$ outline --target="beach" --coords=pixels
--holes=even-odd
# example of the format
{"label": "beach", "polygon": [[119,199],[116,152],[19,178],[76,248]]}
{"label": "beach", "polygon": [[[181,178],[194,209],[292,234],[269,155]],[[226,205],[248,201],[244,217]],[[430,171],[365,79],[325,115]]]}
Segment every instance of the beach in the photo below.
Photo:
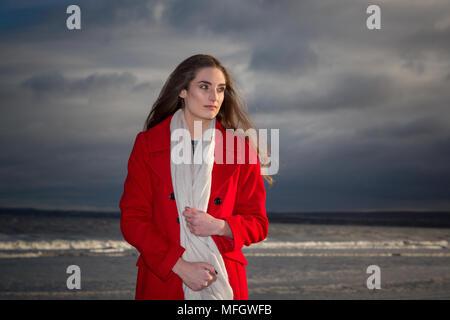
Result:
{"label": "beach", "polygon": [[[260,300],[273,299],[303,300],[332,299],[450,299],[450,253],[448,243],[450,236],[450,228],[375,225],[335,224],[311,224],[271,222],[268,237],[265,241],[242,249],[248,262],[247,275],[250,299]],[[122,240],[118,216],[98,214],[94,217],[82,214],[62,215],[55,213],[40,214],[35,212],[27,214],[1,214],[0,239],[0,299],[134,299],[137,270],[136,263],[138,252]],[[68,290],[66,282],[70,274],[65,272],[69,265],[78,265],[81,271],[81,289]],[[367,280],[373,273],[367,273],[367,267],[377,265],[380,271],[380,289],[368,289]]]}

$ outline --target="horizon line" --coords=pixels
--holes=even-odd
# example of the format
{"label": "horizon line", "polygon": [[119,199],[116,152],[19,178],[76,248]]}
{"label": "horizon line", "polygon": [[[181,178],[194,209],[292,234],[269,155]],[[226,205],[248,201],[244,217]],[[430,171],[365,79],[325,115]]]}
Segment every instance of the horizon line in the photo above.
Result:
{"label": "horizon line", "polygon": [[[395,208],[391,209],[353,209],[345,210],[341,209],[331,210],[307,210],[291,211],[293,210],[285,211],[267,210],[267,214],[299,214],[306,213],[304,214],[315,213],[450,213],[450,209],[425,209],[421,208],[419,209],[403,208],[401,209]],[[110,213],[119,214],[121,213],[120,209],[116,209],[106,208],[105,209],[94,207],[69,207],[65,208],[51,207],[42,207],[8,206],[0,206],[0,212],[11,210],[19,210],[42,211],[76,212],[82,212],[89,213],[87,212],[98,213]]]}

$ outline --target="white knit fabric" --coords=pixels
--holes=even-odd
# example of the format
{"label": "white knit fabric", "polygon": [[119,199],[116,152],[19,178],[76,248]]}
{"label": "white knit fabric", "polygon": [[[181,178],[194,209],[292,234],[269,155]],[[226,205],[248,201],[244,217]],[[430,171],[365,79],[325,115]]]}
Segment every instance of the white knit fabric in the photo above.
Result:
{"label": "white knit fabric", "polygon": [[[183,283],[184,296],[186,300],[229,300],[233,299],[233,292],[228,280],[228,276],[223,259],[214,241],[211,236],[201,237],[192,234],[186,224],[185,218],[182,214],[186,206],[206,212],[210,196],[211,186],[212,171],[214,160],[215,134],[215,119],[213,119],[205,130],[203,137],[208,137],[207,141],[202,140],[197,143],[193,158],[191,144],[191,137],[189,132],[189,128],[184,117],[184,109],[178,109],[173,116],[170,123],[171,137],[171,153],[179,150],[180,143],[187,147],[182,150],[190,153],[191,163],[185,163],[186,161],[178,164],[171,159],[171,169],[172,183],[178,211],[180,226],[180,244],[186,249],[181,258],[187,261],[192,262],[205,262],[213,266],[218,273],[217,280],[207,287],[199,291],[195,291],[191,289]],[[187,130],[187,133],[180,139],[175,139],[174,130],[181,129]],[[184,139],[189,139],[186,141],[180,142]],[[178,148],[173,148],[178,144]],[[192,161],[194,157],[197,161]]]}

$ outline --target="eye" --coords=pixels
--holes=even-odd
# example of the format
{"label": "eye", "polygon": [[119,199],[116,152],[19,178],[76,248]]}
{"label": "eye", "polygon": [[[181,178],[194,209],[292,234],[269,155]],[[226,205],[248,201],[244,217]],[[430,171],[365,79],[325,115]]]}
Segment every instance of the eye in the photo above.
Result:
{"label": "eye", "polygon": [[[208,90],[206,89],[208,89],[208,85],[204,84],[203,84],[199,86],[200,88]],[[220,92],[224,92],[225,91],[225,87],[222,87],[218,88],[219,93]]]}

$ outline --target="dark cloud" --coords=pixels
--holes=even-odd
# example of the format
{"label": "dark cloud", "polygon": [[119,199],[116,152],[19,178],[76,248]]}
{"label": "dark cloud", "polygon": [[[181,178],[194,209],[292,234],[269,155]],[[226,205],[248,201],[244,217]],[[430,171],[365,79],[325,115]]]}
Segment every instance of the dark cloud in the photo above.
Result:
{"label": "dark cloud", "polygon": [[56,92],[61,92],[65,91],[66,86],[66,82],[64,77],[60,73],[56,72],[53,72],[44,74],[33,76],[22,83],[23,88],[28,88],[37,93]]}
{"label": "dark cloud", "polygon": [[366,139],[359,137],[332,137],[319,139],[313,144],[283,141],[285,146],[290,145],[290,149],[281,154],[281,162],[297,162],[287,167],[281,166],[277,182],[274,188],[268,190],[270,208],[276,211],[279,204],[284,211],[296,211],[298,206],[306,210],[318,210],[317,202],[321,202],[321,210],[340,210],[405,208],[410,209],[424,209],[429,208],[446,209],[450,203],[448,192],[450,185],[450,151],[450,134],[441,138],[432,138],[428,141],[412,140],[407,143],[386,139],[382,140]]}
{"label": "dark cloud", "polygon": [[[103,93],[106,91],[112,91],[124,88],[133,88],[137,82],[137,78],[132,74],[128,72],[121,73],[97,74],[92,74],[84,78],[78,79],[68,79],[58,72],[49,72],[32,76],[21,83],[22,88],[30,89],[33,93],[41,95],[42,94],[62,95],[73,94],[80,94],[84,95],[91,92],[98,93]],[[138,84],[137,87],[142,88],[142,84]]]}
{"label": "dark cloud", "polygon": [[330,210],[410,208],[448,209],[450,205],[447,194],[450,178],[449,90],[449,5],[447,1],[420,2],[381,2],[382,30],[370,31],[365,26],[367,2],[350,1],[183,1],[135,1],[125,4],[121,1],[78,1],[82,11],[82,30],[78,32],[67,31],[65,8],[73,2],[56,0],[43,2],[3,1],[0,5],[0,95],[2,116],[0,120],[0,205],[20,205],[115,208],[122,190],[128,157],[136,134],[141,130],[149,110],[167,77],[177,64],[194,53],[205,52],[217,56],[228,67],[248,96],[250,114],[266,127],[280,129],[280,170],[274,187],[268,190],[268,210]]}
{"label": "dark cloud", "polygon": [[[280,96],[280,93],[273,89],[277,87],[275,83],[267,85],[267,91],[272,93],[269,95],[259,96],[251,100],[250,104],[255,105],[257,112],[277,113],[281,110],[286,111],[295,111],[319,113],[328,112],[332,112],[343,109],[355,109],[359,110],[369,108],[379,108],[391,101],[396,94],[394,81],[385,75],[370,75],[359,73],[353,74],[342,74],[334,75],[328,79],[319,84],[320,89],[315,88],[308,90],[299,88],[297,92]],[[285,85],[289,86],[290,79],[286,79]]]}
{"label": "dark cloud", "polygon": [[264,42],[255,46],[253,52],[249,66],[250,69],[254,69],[261,72],[278,73],[283,74],[287,73],[299,76],[316,67],[318,60],[317,54],[309,47],[307,43],[302,42],[292,43],[289,38],[284,38],[280,37],[271,42]]}
{"label": "dark cloud", "polygon": [[392,96],[393,92],[392,81],[386,76],[374,76],[362,74],[350,74],[346,75],[339,75],[334,78],[333,86],[317,92],[318,96],[314,97],[305,97],[306,99],[299,97],[300,105],[300,110],[323,111],[331,111],[339,109],[360,109],[381,106],[387,102]]}
{"label": "dark cloud", "polygon": [[358,136],[374,139],[417,139],[436,136],[449,133],[449,129],[446,123],[439,119],[429,117],[412,120],[405,123],[402,123],[389,121],[385,124],[381,126],[365,128],[357,132]]}
{"label": "dark cloud", "polygon": [[386,23],[390,30],[389,31],[395,33],[389,38],[395,50],[406,60],[426,60],[428,54],[435,54],[442,58],[449,59],[450,43],[448,40],[450,36],[450,23],[448,15],[448,4],[444,1],[436,1],[432,5],[428,5],[418,2],[405,6],[396,3],[388,4],[385,9],[390,9],[387,16],[389,20]]}
{"label": "dark cloud", "polygon": [[98,1],[80,0],[75,3],[68,0],[53,0],[49,1],[32,2],[8,1],[2,5],[2,24],[7,28],[3,28],[0,34],[13,40],[13,35],[9,34],[13,31],[22,38],[46,32],[41,36],[58,38],[65,35],[69,32],[66,27],[66,21],[69,16],[65,11],[69,6],[74,4],[79,6],[81,11],[81,28],[88,32],[94,28],[111,28],[125,26],[131,23],[142,23],[150,27],[155,21],[155,16],[151,13],[158,1],[144,0],[136,0],[131,4],[124,6],[122,1],[114,0],[102,0]]}
{"label": "dark cloud", "polygon": [[224,34],[236,33],[240,30],[247,30],[259,27],[268,22],[265,19],[268,11],[272,5],[264,1],[249,2],[233,0],[226,2],[218,2],[213,5],[209,2],[205,0],[201,0],[185,1],[180,0],[176,1],[171,1],[167,2],[167,9],[164,14],[167,20],[167,24],[178,29],[184,33],[203,33],[211,31],[219,35]]}

